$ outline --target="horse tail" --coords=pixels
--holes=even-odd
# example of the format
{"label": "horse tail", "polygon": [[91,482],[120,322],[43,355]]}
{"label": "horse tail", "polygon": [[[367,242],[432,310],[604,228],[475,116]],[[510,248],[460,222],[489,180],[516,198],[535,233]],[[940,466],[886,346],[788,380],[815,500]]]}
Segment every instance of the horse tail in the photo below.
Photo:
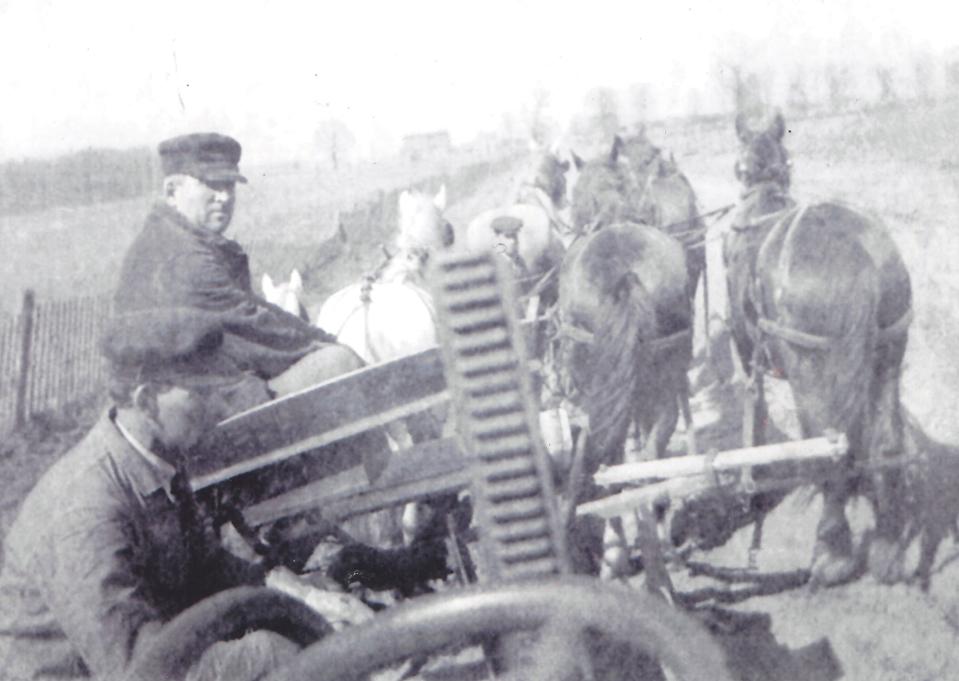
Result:
{"label": "horse tail", "polygon": [[[879,274],[870,257],[832,205],[809,208],[786,235],[779,261],[783,276],[781,310],[787,325],[829,338],[818,362],[787,367],[800,412],[807,415],[807,425],[817,430],[832,428],[848,434],[852,456],[860,456],[870,445],[872,425],[871,403],[874,391],[874,362],[878,340]],[[811,351],[794,346],[789,354],[795,358]]]}
{"label": "horse tail", "polygon": [[648,342],[657,336],[656,310],[650,294],[634,272],[628,269],[618,279],[599,313],[594,334],[592,373],[588,391],[588,413],[591,437],[590,450],[596,466],[600,463],[613,463],[621,460],[628,428],[635,408],[634,403],[643,369],[651,366],[652,354]]}

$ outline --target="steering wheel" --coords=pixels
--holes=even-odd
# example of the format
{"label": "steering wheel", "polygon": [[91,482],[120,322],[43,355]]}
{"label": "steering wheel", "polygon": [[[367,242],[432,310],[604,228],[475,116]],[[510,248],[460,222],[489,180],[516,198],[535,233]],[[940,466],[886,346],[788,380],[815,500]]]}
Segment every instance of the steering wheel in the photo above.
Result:
{"label": "steering wheel", "polygon": [[730,679],[722,651],[698,622],[653,595],[586,577],[565,577],[536,582],[520,582],[490,587],[467,587],[451,593],[423,596],[377,616],[372,622],[323,638],[298,655],[293,661],[272,673],[267,681],[326,681],[360,678],[377,669],[414,656],[435,653],[449,647],[482,640],[492,634],[541,630],[540,644],[532,646],[533,666],[519,670],[506,670],[506,679],[562,679],[575,669],[573,656],[583,649],[581,642],[583,632],[595,632],[651,656],[672,672],[671,678],[687,681],[724,681]]}
{"label": "steering wheel", "polygon": [[216,642],[238,638],[250,630],[267,630],[275,632],[304,647],[331,633],[333,629],[323,617],[304,603],[280,591],[263,587],[240,587],[221,592],[196,604],[168,622],[145,648],[137,653],[126,678],[130,681],[167,681],[184,678],[189,670],[209,647]]}

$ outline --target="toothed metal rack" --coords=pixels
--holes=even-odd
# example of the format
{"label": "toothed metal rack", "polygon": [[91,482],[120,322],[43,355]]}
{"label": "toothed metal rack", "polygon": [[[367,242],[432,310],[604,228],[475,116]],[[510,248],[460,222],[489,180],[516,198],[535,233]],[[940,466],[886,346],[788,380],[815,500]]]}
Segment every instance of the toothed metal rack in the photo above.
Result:
{"label": "toothed metal rack", "polygon": [[516,297],[506,265],[493,255],[448,256],[438,260],[433,276],[438,325],[447,381],[455,410],[456,428],[464,450],[473,458],[472,491],[479,530],[479,555],[481,574],[491,581],[505,581],[570,573],[565,534],[556,503],[548,457],[539,432],[538,403],[533,393],[522,334],[518,332]]}

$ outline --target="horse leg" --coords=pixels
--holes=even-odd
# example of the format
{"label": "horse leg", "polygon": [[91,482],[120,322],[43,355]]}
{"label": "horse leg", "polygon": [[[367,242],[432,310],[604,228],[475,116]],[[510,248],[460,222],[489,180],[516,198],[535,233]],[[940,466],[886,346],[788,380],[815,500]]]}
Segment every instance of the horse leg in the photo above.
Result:
{"label": "horse leg", "polygon": [[606,580],[625,578],[629,575],[629,550],[621,518],[611,518],[605,524],[603,535],[603,551],[599,579]]}
{"label": "horse leg", "polygon": [[[821,486],[823,509],[817,528],[810,572],[810,583],[813,587],[837,585],[847,581],[853,577],[859,566],[853,550],[851,529],[846,516],[845,507],[851,493],[850,462],[855,460],[855,453],[861,451],[861,438],[862,430],[859,424],[852,424],[846,428],[849,441],[849,454],[844,460],[837,463],[829,462],[823,464],[827,478]],[[801,435],[807,438],[818,432],[808,415],[800,415]]]}
{"label": "horse leg", "polygon": [[690,390],[688,376],[684,376],[678,397],[678,402],[679,408],[682,414],[686,431],[687,451],[687,455],[694,456],[698,454],[698,449],[694,423],[692,417],[690,405]]}
{"label": "horse leg", "polygon": [[674,590],[666,565],[666,559],[661,534],[658,530],[657,512],[648,504],[639,508],[636,513],[637,527],[637,538],[643,559],[643,569],[645,577],[645,587],[651,593],[664,597],[672,603]]}
{"label": "horse leg", "polygon": [[[411,447],[415,444],[439,439],[442,435],[442,426],[432,411],[427,410],[410,416],[390,424],[387,428],[394,427],[401,431],[406,443],[403,447]],[[408,546],[413,544],[414,540],[424,531],[428,524],[434,521],[434,515],[437,511],[434,507],[440,501],[435,499],[409,502],[401,509],[401,525],[403,543]]]}
{"label": "horse leg", "polygon": [[[642,436],[640,460],[652,460],[660,458],[665,454],[670,440],[676,428],[679,417],[679,405],[682,389],[680,385],[684,377],[671,376],[664,380],[651,382],[650,387],[661,389],[661,392],[649,393],[639,396],[637,403],[637,416],[635,420]],[[663,395],[673,395],[673,398],[663,398]]]}
{"label": "horse leg", "polygon": [[754,347],[752,360],[750,364],[748,377],[745,387],[743,425],[742,434],[744,446],[749,447],[757,446],[765,443],[765,429],[768,417],[767,403],[765,399],[764,382],[764,374],[758,361],[761,346],[757,343]]}
{"label": "horse leg", "polygon": [[710,306],[708,277],[707,260],[705,254],[705,244],[703,244],[704,255],[701,272],[703,291],[703,312],[704,326],[705,348],[705,354],[707,365],[712,366],[712,361],[710,319]]}
{"label": "horse leg", "polygon": [[842,583],[852,578],[857,568],[857,562],[853,554],[851,530],[845,514],[845,506],[849,495],[847,481],[841,477],[826,483],[823,487],[823,512],[817,528],[816,542],[814,547],[810,583],[815,586],[828,586]]}
{"label": "horse leg", "polygon": [[[874,577],[881,583],[895,583],[903,578],[903,550],[901,540],[905,524],[904,493],[904,476],[901,467],[892,467],[875,471],[872,479],[875,492],[876,534],[869,548],[869,568]],[[904,349],[904,341],[901,348],[881,348],[879,352],[877,377],[878,393],[869,446],[870,458],[880,464],[885,459],[903,454],[904,445],[903,428],[899,396],[899,360]]]}

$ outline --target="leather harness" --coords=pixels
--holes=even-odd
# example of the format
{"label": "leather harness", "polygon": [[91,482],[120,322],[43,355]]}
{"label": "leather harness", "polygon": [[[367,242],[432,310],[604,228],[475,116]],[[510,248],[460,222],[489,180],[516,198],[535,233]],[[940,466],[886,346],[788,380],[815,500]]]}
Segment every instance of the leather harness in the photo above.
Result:
{"label": "leather harness", "polygon": [[[837,339],[833,337],[813,334],[786,326],[766,316],[759,309],[757,324],[760,334],[759,343],[761,343],[763,334],[774,336],[791,344],[813,350],[827,350]],[[777,221],[763,241],[765,243],[773,234],[783,230],[788,234],[801,220],[810,207],[810,204],[803,204],[798,207],[791,207],[762,216],[748,223],[733,226],[734,230],[742,232],[768,225],[770,218]],[[887,326],[879,328],[878,343],[883,344],[894,341],[906,333],[914,315],[911,305],[898,320]],[[761,286],[757,276],[754,283],[755,291],[759,290]],[[757,310],[761,305],[761,296],[756,296]]]}

